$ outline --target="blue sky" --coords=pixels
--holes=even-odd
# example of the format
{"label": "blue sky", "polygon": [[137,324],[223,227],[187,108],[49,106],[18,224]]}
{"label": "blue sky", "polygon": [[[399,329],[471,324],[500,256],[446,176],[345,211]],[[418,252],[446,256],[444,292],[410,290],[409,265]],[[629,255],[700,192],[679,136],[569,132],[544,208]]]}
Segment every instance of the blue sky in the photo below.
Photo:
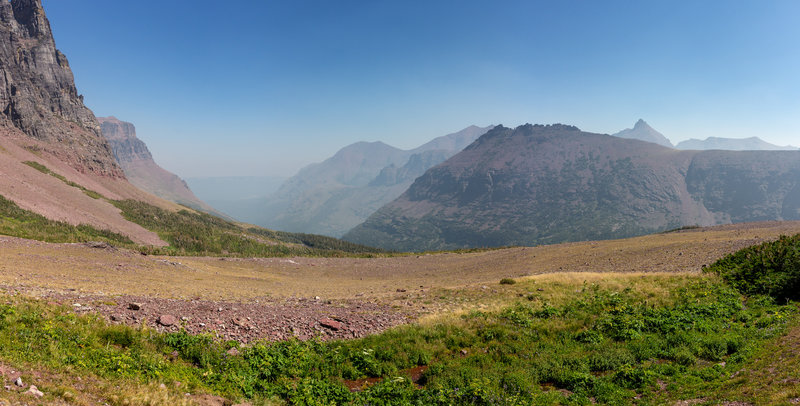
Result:
{"label": "blue sky", "polygon": [[612,133],[631,126],[641,117],[674,142],[690,138],[758,136],[772,144],[800,144],[800,1],[495,1],[278,1],[242,0],[234,2],[173,0],[157,2],[92,0],[43,0],[59,48],[67,55],[86,104],[99,116],[112,115],[135,124],[139,137],[148,144],[158,163],[182,176],[291,175],[304,165],[324,159],[351,142],[380,140],[401,148],[412,148],[430,139],[474,125],[566,122],[591,132]]}

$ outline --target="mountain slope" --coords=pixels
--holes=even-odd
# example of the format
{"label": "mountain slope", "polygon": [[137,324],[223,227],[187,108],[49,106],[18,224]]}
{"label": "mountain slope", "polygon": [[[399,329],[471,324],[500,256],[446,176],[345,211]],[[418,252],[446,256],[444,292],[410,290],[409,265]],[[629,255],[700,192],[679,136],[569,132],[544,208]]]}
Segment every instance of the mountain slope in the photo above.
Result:
{"label": "mountain slope", "polygon": [[[104,199],[94,198],[99,194],[113,200],[138,199],[168,209],[178,209],[175,205],[143,192],[129,183],[113,156],[110,146],[100,132],[100,126],[93,114],[83,103],[83,97],[78,94],[67,59],[55,46],[49,23],[39,0],[0,1],[0,117],[0,194],[22,209],[40,214],[51,220],[63,221],[73,225],[83,224],[125,235],[137,243],[159,245],[165,244],[155,233],[125,219],[117,208]],[[63,180],[39,170],[37,166],[60,176]],[[88,194],[73,184],[93,192]]]}
{"label": "mountain slope", "polygon": [[645,142],[583,132],[574,127],[562,125],[524,125],[514,129],[496,127],[458,154],[419,177],[405,193],[373,214],[369,219],[346,234],[343,239],[398,250],[431,250],[482,246],[531,245],[569,241],[617,238],[661,231],[686,225],[706,225],[756,220],[800,218],[800,152],[680,151]]}
{"label": "mountain slope", "polygon": [[643,141],[650,142],[667,147],[673,148],[672,143],[662,134],[651,127],[643,120],[639,119],[632,129],[626,129],[612,135],[613,136],[630,139],[635,139]]}
{"label": "mountain slope", "polygon": [[[432,166],[442,162],[476,139],[490,128],[471,126],[461,131],[440,137],[412,150],[402,150],[380,142],[359,142],[343,148],[332,157],[320,163],[309,165],[290,178],[267,200],[261,202],[262,214],[257,218],[240,218],[253,223],[281,230],[339,236],[364,220],[376,210],[401,194],[415,178]],[[238,213],[228,213],[236,217]]]}
{"label": "mountain slope", "polygon": [[99,117],[98,121],[100,124],[103,136],[108,140],[117,163],[121,166],[128,180],[134,185],[148,192],[167,200],[200,210],[208,212],[215,212],[213,208],[197,198],[184,181],[176,175],[162,168],[154,161],[150,152],[145,143],[136,137],[135,127],[132,123],[121,121],[114,117]]}
{"label": "mountain slope", "polygon": [[756,150],[798,150],[794,147],[788,146],[783,147],[768,143],[757,137],[753,137],[740,139],[732,138],[709,137],[704,140],[691,139],[679,142],[674,148],[688,150],[733,150],[737,151]]}
{"label": "mountain slope", "polygon": [[55,46],[49,23],[39,0],[14,0],[0,2],[0,57],[2,73],[0,77],[0,118],[4,125],[16,128],[31,138],[43,142],[35,145],[65,161],[80,172],[89,172],[113,178],[123,178],[123,172],[115,163],[108,145],[100,134],[99,126],[93,114],[83,103],[83,97],[78,94],[67,58]]}

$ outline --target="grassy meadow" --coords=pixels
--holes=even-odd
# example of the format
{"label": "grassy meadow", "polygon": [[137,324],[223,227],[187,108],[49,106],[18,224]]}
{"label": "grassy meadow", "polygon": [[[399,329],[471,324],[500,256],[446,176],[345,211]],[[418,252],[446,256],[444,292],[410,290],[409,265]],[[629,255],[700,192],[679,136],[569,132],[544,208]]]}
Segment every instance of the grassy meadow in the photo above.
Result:
{"label": "grassy meadow", "polygon": [[[787,348],[782,338],[797,336],[800,327],[797,303],[772,293],[745,293],[735,288],[740,278],[779,272],[800,248],[797,237],[739,252],[716,262],[704,274],[552,274],[514,280],[515,295],[498,294],[494,304],[478,310],[429,317],[421,322],[357,340],[322,342],[314,339],[307,341],[260,342],[246,346],[183,333],[160,334],[143,325],[138,328],[108,325],[92,315],[78,316],[63,308],[20,297],[5,297],[0,308],[0,344],[3,361],[17,366],[47,370],[54,376],[79,375],[99,382],[96,396],[108,396],[116,404],[169,404],[182,393],[208,393],[256,404],[328,405],[341,404],[410,405],[647,404],[671,404],[683,400],[705,405],[730,400],[744,400],[757,404],[786,403],[800,395],[791,372],[784,382],[755,390],[750,378],[768,373],[771,353],[783,352],[781,368],[787,371],[798,370],[796,347]],[[43,386],[52,399],[78,396],[66,388]],[[110,387],[131,388],[111,395],[102,391]]]}

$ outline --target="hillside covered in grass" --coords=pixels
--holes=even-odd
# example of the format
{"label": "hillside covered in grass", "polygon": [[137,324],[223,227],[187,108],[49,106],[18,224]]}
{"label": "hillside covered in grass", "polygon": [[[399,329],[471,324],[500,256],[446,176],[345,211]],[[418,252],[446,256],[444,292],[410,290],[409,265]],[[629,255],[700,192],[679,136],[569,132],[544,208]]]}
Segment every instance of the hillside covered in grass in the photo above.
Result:
{"label": "hillside covered in grass", "polygon": [[75,225],[46,219],[41,215],[19,208],[15,203],[0,196],[0,233],[11,236],[54,242],[72,242],[103,241],[116,245],[137,249],[145,253],[172,255],[214,255],[264,257],[285,256],[325,256],[370,255],[385,251],[328,237],[309,234],[280,232],[254,227],[245,227],[209,214],[195,211],[188,208],[177,211],[169,211],[145,202],[130,199],[124,200],[113,200],[69,180],[38,162],[28,160],[25,164],[45,174],[50,175],[96,199],[104,199],[121,210],[124,218],[156,233],[170,245],[166,247],[138,246],[125,236],[86,225]]}

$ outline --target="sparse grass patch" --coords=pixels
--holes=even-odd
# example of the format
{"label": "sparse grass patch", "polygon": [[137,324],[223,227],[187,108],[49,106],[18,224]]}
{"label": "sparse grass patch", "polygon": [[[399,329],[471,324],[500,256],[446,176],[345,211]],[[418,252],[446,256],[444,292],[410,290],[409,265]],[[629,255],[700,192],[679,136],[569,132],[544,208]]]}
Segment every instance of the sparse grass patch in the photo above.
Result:
{"label": "sparse grass patch", "polygon": [[37,162],[33,161],[24,161],[23,163],[41,172],[52,176],[60,180],[66,184],[73,187],[80,189],[82,191],[88,196],[95,199],[100,199],[105,197],[99,193],[86,188],[74,182],[70,181],[63,176],[52,171],[45,166]]}
{"label": "sparse grass patch", "polygon": [[51,220],[30,211],[22,209],[12,201],[0,196],[0,234],[49,242],[73,242],[104,241],[120,245],[130,246],[134,245],[133,241],[123,235],[107,230],[100,230],[88,225],[83,224],[75,226],[65,222]]}

